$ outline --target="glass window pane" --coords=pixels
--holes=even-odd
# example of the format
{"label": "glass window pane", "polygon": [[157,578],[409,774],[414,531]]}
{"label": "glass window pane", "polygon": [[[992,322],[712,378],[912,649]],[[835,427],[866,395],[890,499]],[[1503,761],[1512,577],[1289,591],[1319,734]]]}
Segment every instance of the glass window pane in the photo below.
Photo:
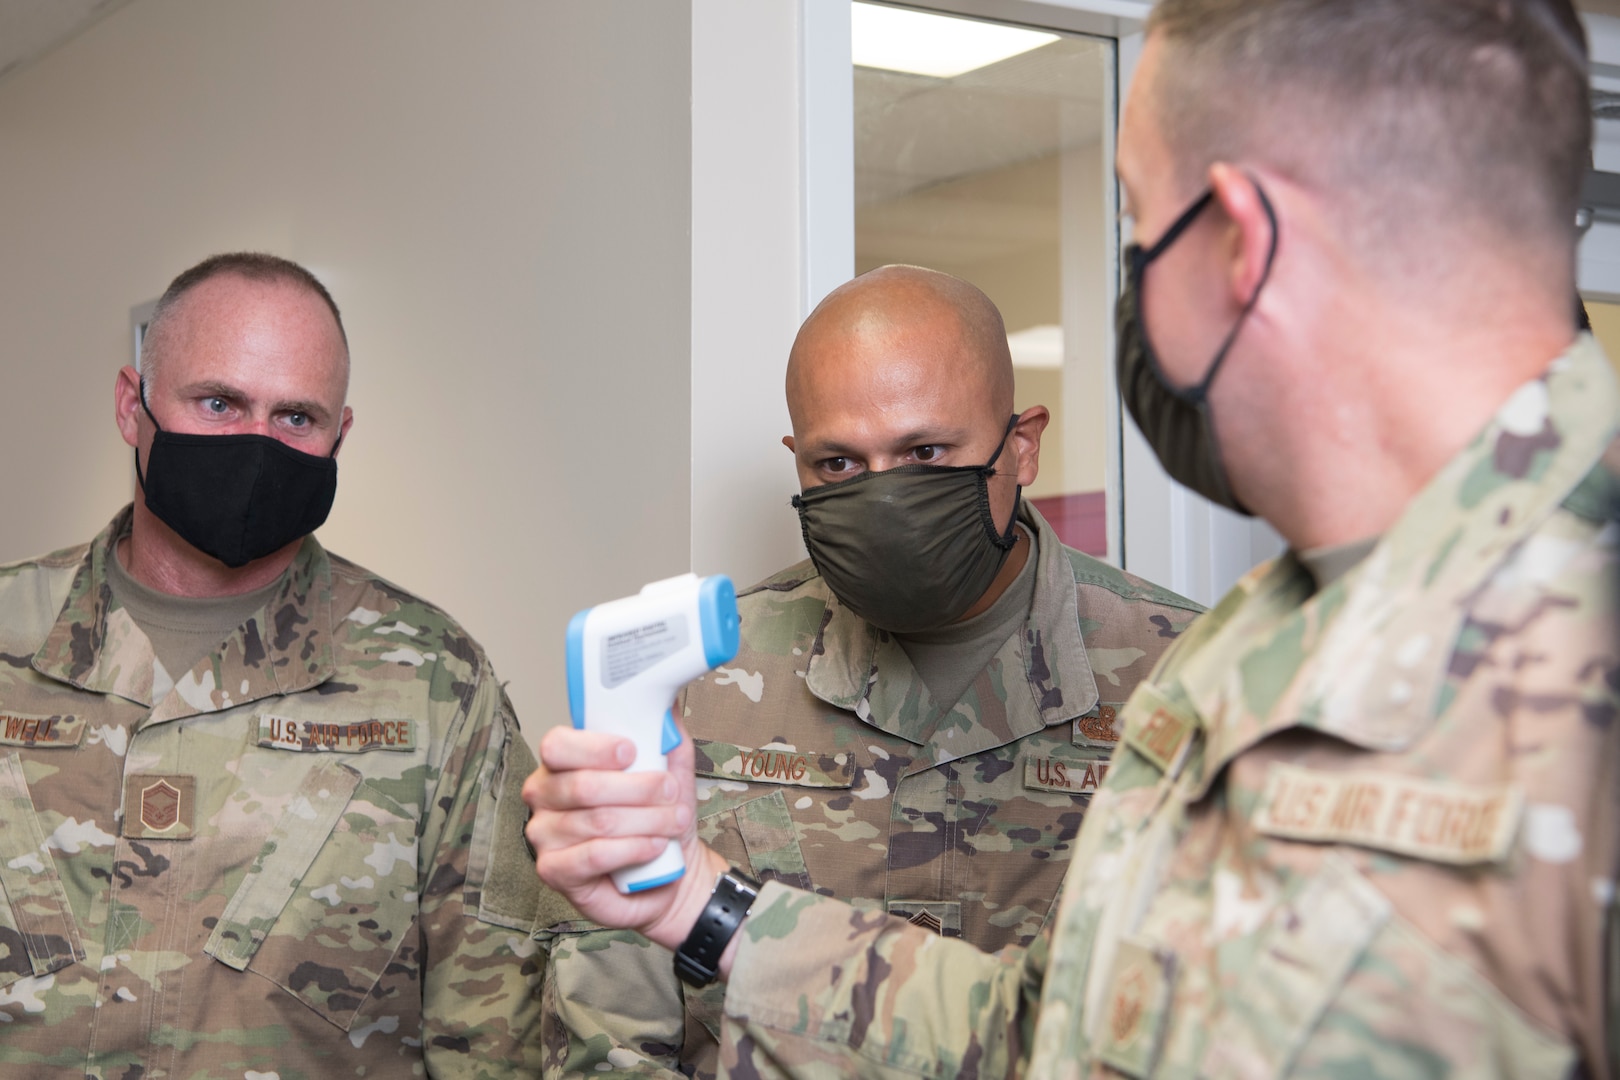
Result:
{"label": "glass window pane", "polygon": [[[1045,404],[1054,417],[1043,441],[1039,479],[1026,493],[1067,544],[1101,557],[1107,556],[1111,460],[1110,447],[1118,445],[1117,413],[1107,406],[1111,314],[1111,269],[1116,240],[1112,170],[1114,42],[1052,32],[1028,37],[992,35],[997,24],[857,3],[853,19],[857,273],[895,262],[919,265],[961,276],[984,290],[1004,314],[1015,367],[1017,409]],[[872,18],[873,11],[918,20],[902,32],[910,52],[877,40],[894,29]],[[937,46],[946,56],[936,61],[926,46],[936,28],[947,42],[953,30],[967,30],[965,42]],[[990,47],[985,56],[970,55],[977,42]]]}

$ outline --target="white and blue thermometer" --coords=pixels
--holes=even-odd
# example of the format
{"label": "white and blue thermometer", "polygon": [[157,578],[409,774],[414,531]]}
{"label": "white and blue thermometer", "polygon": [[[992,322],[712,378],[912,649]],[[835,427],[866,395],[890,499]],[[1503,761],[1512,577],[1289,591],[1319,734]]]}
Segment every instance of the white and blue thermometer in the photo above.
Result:
{"label": "white and blue thermometer", "polygon": [[[733,581],[721,574],[702,578],[690,573],[646,585],[638,594],[580,611],[569,621],[566,650],[570,707],[574,728],[608,732],[634,741],[636,756],[628,771],[666,770],[668,754],[681,740],[669,704],[682,686],[735,656],[739,645],[739,620]],[[663,853],[651,861],[612,873],[620,893],[644,891],[678,880],[686,869],[678,840],[671,839]]]}

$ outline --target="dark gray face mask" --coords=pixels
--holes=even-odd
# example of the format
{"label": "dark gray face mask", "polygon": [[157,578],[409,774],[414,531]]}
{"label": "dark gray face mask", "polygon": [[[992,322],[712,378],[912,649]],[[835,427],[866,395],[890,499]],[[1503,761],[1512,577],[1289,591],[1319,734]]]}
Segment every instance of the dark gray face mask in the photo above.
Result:
{"label": "dark gray face mask", "polygon": [[1116,311],[1116,366],[1119,389],[1129,412],[1170,477],[1206,498],[1239,513],[1252,516],[1233,493],[1221,458],[1208,393],[1245,320],[1256,304],[1272,269],[1278,246],[1277,218],[1268,198],[1256,182],[1256,191],[1272,225],[1272,241],[1266,265],[1254,292],[1198,385],[1178,389],[1168,381],[1149,339],[1145,323],[1142,284],[1147,267],[1161,256],[1215,199],[1211,189],[1191,205],[1150,250],[1131,244],[1125,254],[1127,277]]}
{"label": "dark gray face mask", "polygon": [[855,613],[880,628],[899,635],[933,629],[955,621],[985,594],[1015,543],[1018,494],[1005,532],[996,525],[987,484],[1017,417],[1013,418],[998,450],[986,465],[965,467],[910,465],[879,472],[865,472],[851,479],[806,490],[791,501],[799,514],[805,547],[833,594]]}

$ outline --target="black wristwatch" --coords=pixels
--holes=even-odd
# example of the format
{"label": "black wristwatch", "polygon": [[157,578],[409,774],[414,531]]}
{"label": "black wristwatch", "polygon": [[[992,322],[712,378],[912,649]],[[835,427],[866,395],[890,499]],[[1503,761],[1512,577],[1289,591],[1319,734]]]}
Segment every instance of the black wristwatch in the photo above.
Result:
{"label": "black wristwatch", "polygon": [[718,876],[713,892],[692,930],[674,955],[674,968],[678,977],[689,986],[704,987],[713,982],[717,976],[721,957],[757,897],[761,885],[733,867]]}

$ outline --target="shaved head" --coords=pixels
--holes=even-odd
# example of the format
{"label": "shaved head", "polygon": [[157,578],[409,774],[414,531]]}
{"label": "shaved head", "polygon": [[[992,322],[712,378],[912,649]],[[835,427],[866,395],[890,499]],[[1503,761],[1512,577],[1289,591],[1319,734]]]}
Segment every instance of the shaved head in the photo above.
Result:
{"label": "shaved head", "polygon": [[882,381],[885,366],[904,364],[918,369],[911,374],[965,383],[1000,425],[1013,409],[1014,388],[1011,358],[1003,321],[998,309],[982,291],[967,282],[944,273],[912,266],[887,266],[865,273],[830,293],[803,324],[791,352],[787,372],[787,401],[797,429],[802,412],[823,381],[876,376]]}
{"label": "shaved head", "polygon": [[[886,266],[862,275],[831,293],[803,324],[790,354],[786,382],[793,433],[782,441],[793,453],[803,491],[900,468],[935,467],[981,470],[990,465],[983,494],[997,535],[1010,535],[1020,489],[1036,481],[1041,438],[1051,414],[1036,404],[1014,418],[1014,382],[1010,351],[1001,314],[985,294],[973,285],[944,273],[911,266]],[[1022,531],[990,587],[961,617],[970,619],[993,603],[1024,564],[1030,549]]]}

